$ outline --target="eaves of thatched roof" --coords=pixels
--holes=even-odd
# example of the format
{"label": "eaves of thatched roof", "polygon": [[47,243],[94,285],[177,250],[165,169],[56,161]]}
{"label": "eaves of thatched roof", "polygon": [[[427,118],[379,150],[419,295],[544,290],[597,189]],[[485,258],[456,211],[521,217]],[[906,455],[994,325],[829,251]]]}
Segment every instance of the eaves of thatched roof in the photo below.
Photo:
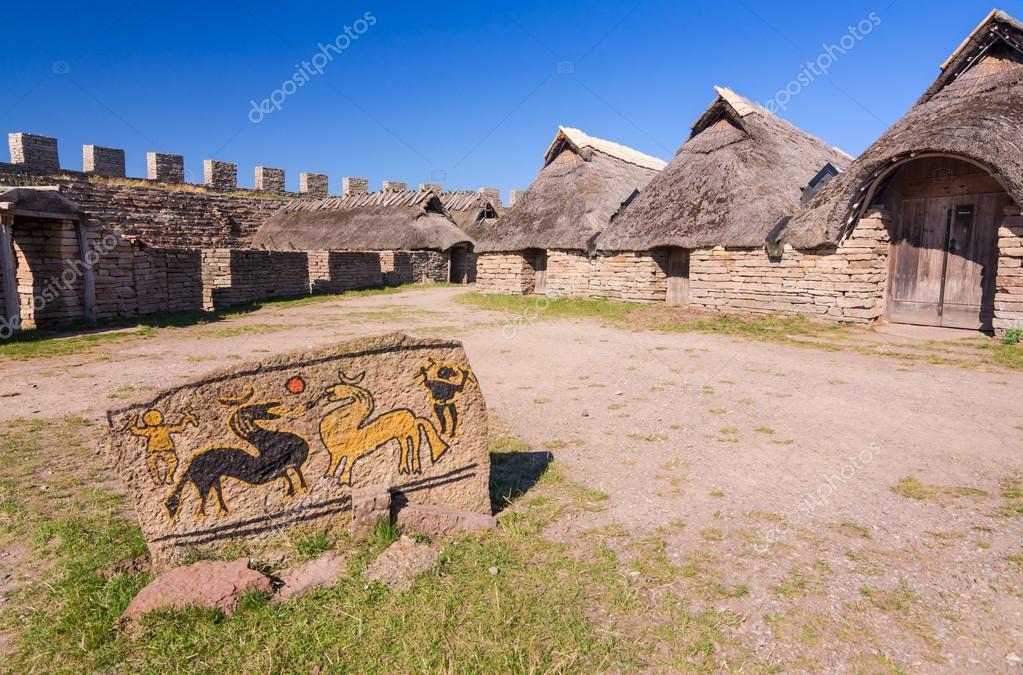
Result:
{"label": "eaves of thatched roof", "polygon": [[873,190],[894,170],[907,161],[929,155],[956,156],[980,165],[1001,183],[1018,204],[1023,196],[1023,24],[1002,12],[993,11],[942,66],[939,76],[909,112],[886,132],[852,164],[844,174],[835,178],[795,215],[782,233],[782,239],[796,246],[812,246],[839,243],[854,226],[875,195]]}
{"label": "eaves of thatched roof", "polygon": [[463,191],[446,191],[439,196],[448,214],[458,227],[471,236],[474,240],[478,240],[493,228],[502,210],[502,206],[494,201],[491,197],[481,191],[461,190]]}
{"label": "eaves of thatched roof", "polygon": [[472,238],[454,223],[437,194],[430,190],[397,192],[383,192],[349,195],[318,200],[297,200],[283,207],[261,226],[252,243],[255,247],[281,250],[326,250],[349,251],[378,250],[446,250],[459,243],[473,243]]}
{"label": "eaves of thatched roof", "polygon": [[617,216],[597,239],[596,248],[607,251],[646,250],[664,245],[691,248],[718,246],[747,247],[760,246],[778,222],[798,207],[803,188],[829,163],[841,169],[852,160],[848,156],[726,88],[716,87],[716,98],[694,124],[689,137],[667,168],[652,180],[643,192]]}
{"label": "eaves of thatched roof", "polygon": [[591,248],[594,239],[616,213],[664,167],[664,162],[616,143],[592,137],[574,129],[561,127],[545,155],[545,164],[537,178],[513,206],[505,210],[498,221],[481,235],[477,249],[484,252],[517,251],[531,248],[585,250]]}

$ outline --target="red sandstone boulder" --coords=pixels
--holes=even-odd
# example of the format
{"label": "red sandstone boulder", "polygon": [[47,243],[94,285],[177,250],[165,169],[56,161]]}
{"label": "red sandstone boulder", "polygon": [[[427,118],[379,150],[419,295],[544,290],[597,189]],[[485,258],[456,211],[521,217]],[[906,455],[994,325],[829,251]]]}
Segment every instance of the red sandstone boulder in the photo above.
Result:
{"label": "red sandstone boulder", "polygon": [[332,588],[338,580],[347,574],[347,555],[328,554],[309,562],[281,573],[278,578],[284,583],[272,600],[276,603],[281,602],[304,595],[317,588]]}
{"label": "red sandstone boulder", "polygon": [[122,622],[131,622],[151,611],[167,609],[180,609],[191,606],[220,609],[229,614],[234,610],[242,597],[251,592],[273,593],[272,581],[260,572],[250,569],[248,558],[233,561],[201,561],[188,566],[173,568],[154,579],[134,598],[122,615]]}
{"label": "red sandstone boulder", "polygon": [[440,552],[426,544],[419,543],[404,534],[400,539],[389,547],[368,566],[365,576],[367,580],[381,582],[398,591],[405,591],[413,585],[415,577],[434,568],[439,560]]}

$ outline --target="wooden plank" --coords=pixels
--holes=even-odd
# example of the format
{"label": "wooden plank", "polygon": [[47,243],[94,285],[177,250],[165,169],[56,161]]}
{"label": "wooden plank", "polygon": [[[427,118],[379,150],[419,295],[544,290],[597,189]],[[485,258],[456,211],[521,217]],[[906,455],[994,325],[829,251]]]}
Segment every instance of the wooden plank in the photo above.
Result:
{"label": "wooden plank", "polygon": [[689,250],[673,247],[669,251],[667,278],[667,305],[683,305],[688,302],[689,286]]}
{"label": "wooden plank", "polygon": [[546,250],[541,250],[536,255],[534,267],[534,293],[539,294],[546,294],[547,263],[548,256]]}
{"label": "wooden plank", "polygon": [[893,258],[888,312],[890,321],[925,325],[940,325],[939,311],[941,295],[941,284],[948,209],[952,208],[953,198],[944,197],[933,199],[902,199],[894,228],[892,247]]}
{"label": "wooden plank", "polygon": [[83,264],[81,268],[83,275],[83,300],[85,319],[87,323],[92,324],[96,323],[96,296],[95,273],[89,261],[89,252],[85,226],[82,221],[75,221],[74,224],[79,250],[80,259]]}
{"label": "wooden plank", "polygon": [[0,271],[2,271],[2,279],[5,303],[4,314],[10,326],[20,328],[21,323],[20,302],[16,273],[16,265],[13,252],[12,233],[7,220],[0,218]]}
{"label": "wooden plank", "polygon": [[955,200],[955,212],[964,212],[972,206],[972,218],[963,214],[955,217],[949,235],[949,250],[946,266],[942,326],[975,329],[990,329],[994,313],[995,278],[997,270],[997,234],[1008,200],[1006,193],[962,196]]}

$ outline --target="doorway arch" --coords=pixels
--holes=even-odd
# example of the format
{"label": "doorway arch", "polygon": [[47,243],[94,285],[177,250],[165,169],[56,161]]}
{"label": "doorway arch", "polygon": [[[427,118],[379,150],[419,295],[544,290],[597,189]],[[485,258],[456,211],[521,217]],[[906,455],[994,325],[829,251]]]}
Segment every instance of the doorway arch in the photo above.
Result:
{"label": "doorway arch", "polygon": [[1005,188],[986,167],[968,158],[941,154],[929,154],[908,158],[895,164],[871,183],[866,202],[882,206],[891,214],[886,307],[887,318],[892,322],[980,330],[992,330],[998,259],[998,229],[1012,200]]}

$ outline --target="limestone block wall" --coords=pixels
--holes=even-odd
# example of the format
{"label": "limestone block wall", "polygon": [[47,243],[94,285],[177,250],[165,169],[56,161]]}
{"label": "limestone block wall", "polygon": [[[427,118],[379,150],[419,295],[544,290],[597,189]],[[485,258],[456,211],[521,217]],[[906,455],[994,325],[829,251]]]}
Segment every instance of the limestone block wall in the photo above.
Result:
{"label": "limestone block wall", "polygon": [[95,266],[97,319],[101,321],[171,312],[203,310],[203,294],[201,253],[197,250],[143,248],[137,244],[121,239],[114,249],[99,249],[102,253]]}
{"label": "limestone block wall", "polygon": [[863,219],[849,238],[839,247],[799,250],[786,246],[781,260],[770,260],[763,249],[696,249],[690,253],[690,305],[713,310],[738,310],[757,313],[776,312],[807,315],[832,320],[866,323],[883,316],[887,274],[888,236],[885,215],[875,214]]}
{"label": "limestone block wall", "polygon": [[308,253],[302,252],[291,252],[227,249],[207,249],[202,252],[203,306],[205,310],[210,311],[264,299],[297,297],[309,294],[310,285]]}
{"label": "limestone block wall", "polygon": [[379,253],[384,286],[397,286],[413,283],[442,282],[447,281],[448,267],[448,254],[436,251],[384,251]]}
{"label": "limestone block wall", "polygon": [[358,252],[314,251],[308,253],[310,285],[312,293],[317,294],[341,293],[350,290],[383,287],[383,275],[381,269],[380,254],[375,252]]}
{"label": "limestone block wall", "polygon": [[999,257],[996,281],[994,328],[999,335],[1008,329],[1023,328],[1023,216],[1007,216],[1000,227],[998,245]]}
{"label": "limestone block wall", "polygon": [[590,297],[611,299],[636,302],[665,302],[667,295],[667,277],[668,249],[655,249],[650,251],[640,252],[619,252],[603,254],[594,260],[589,277],[589,289]]}
{"label": "limestone block wall", "polygon": [[526,294],[532,292],[535,281],[533,268],[528,259],[523,253],[511,252],[507,253],[480,253],[477,258],[476,267],[476,291],[484,294]]}
{"label": "limestone block wall", "polygon": [[73,222],[69,221],[17,218],[11,228],[16,261],[18,290],[23,328],[48,328],[84,320],[84,277],[66,262],[80,259],[79,246]]}
{"label": "limestone block wall", "polygon": [[549,250],[547,254],[546,295],[553,297],[589,297],[590,291],[590,277],[593,265],[585,251],[558,250]]}

